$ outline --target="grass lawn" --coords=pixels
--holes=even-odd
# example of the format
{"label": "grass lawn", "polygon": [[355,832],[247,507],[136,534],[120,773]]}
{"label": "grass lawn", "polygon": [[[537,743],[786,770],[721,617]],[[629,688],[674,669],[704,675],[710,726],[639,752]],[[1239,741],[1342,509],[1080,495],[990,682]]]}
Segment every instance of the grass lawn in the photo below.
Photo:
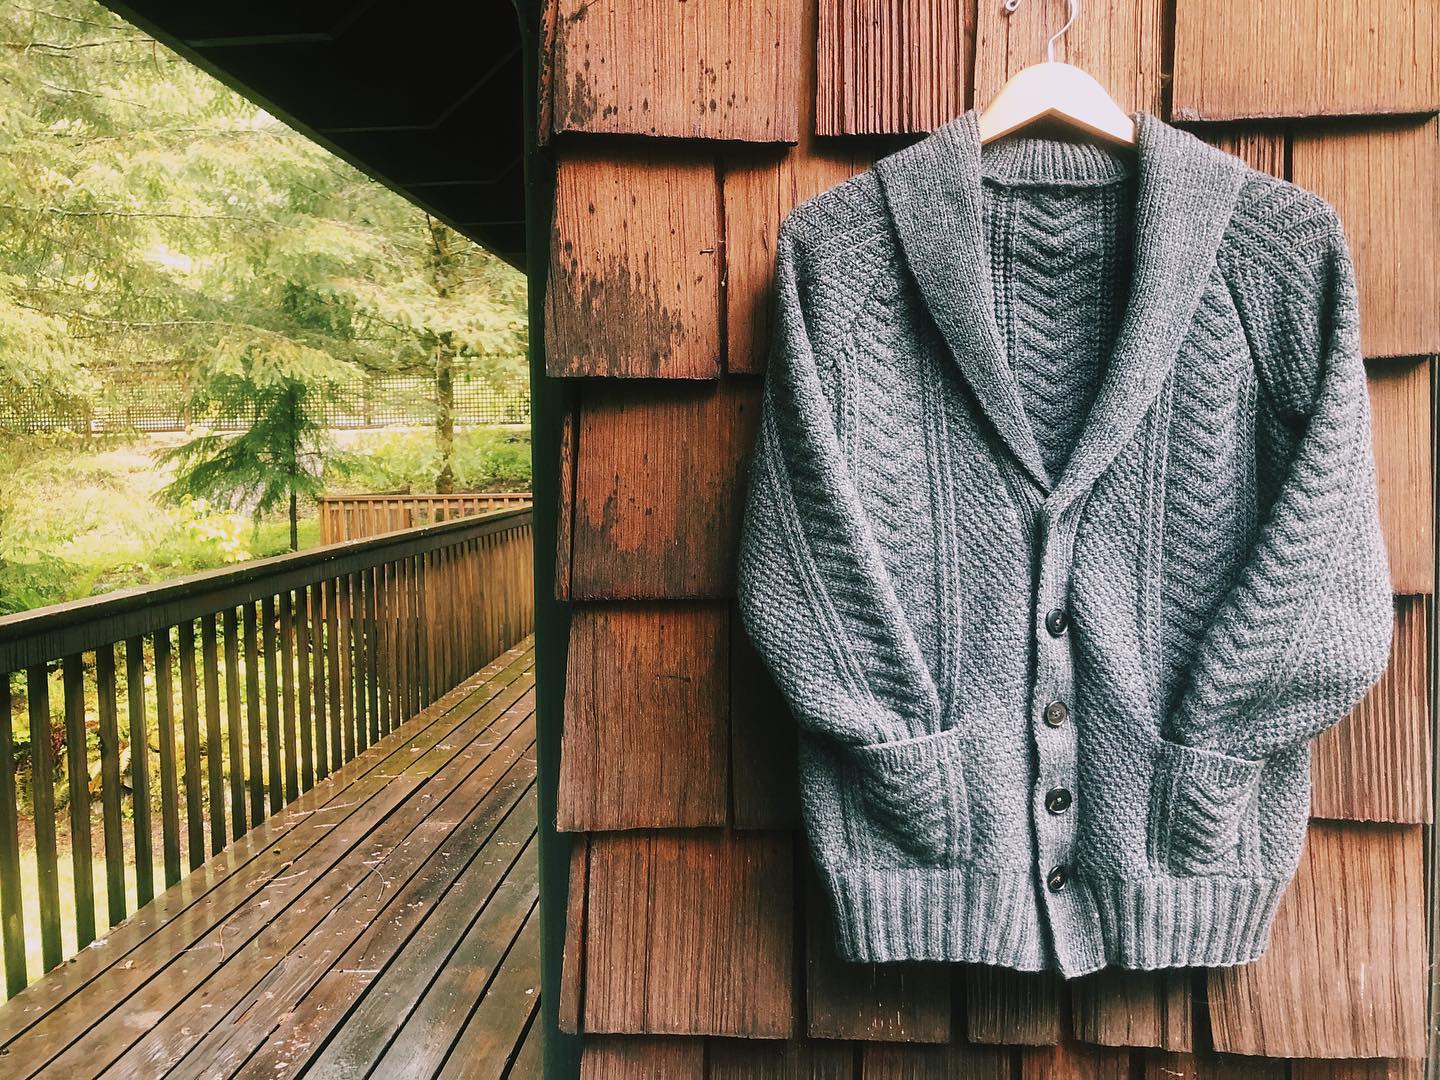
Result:
{"label": "grass lawn", "polygon": [[[181,434],[91,437],[62,434],[6,437],[0,447],[0,614],[166,580],[243,560],[277,554],[290,549],[286,516],[273,514],[256,525],[247,514],[170,507],[156,497],[172,475],[152,455],[185,439]],[[337,454],[328,469],[327,491],[431,490],[439,465],[432,432],[425,428],[334,433]],[[499,426],[458,431],[454,466],[457,490],[527,490],[530,483],[529,427]],[[319,544],[319,529],[312,505],[301,505],[300,549]]]}

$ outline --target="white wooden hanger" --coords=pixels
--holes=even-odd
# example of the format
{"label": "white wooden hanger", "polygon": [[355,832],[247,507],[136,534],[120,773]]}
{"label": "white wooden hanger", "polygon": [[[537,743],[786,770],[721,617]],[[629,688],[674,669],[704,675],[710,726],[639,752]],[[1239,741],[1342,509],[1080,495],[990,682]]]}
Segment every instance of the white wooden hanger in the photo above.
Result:
{"label": "white wooden hanger", "polygon": [[[1069,19],[1047,42],[1047,61],[1027,66],[1008,80],[979,116],[980,142],[984,144],[1041,119],[1054,119],[1116,144],[1133,147],[1137,144],[1135,121],[1107,92],[1095,78],[1072,64],[1054,61],[1055,42],[1068,31],[1078,15],[1079,0],[1069,0]],[[1005,10],[1014,12],[1021,0],[1005,0]]]}

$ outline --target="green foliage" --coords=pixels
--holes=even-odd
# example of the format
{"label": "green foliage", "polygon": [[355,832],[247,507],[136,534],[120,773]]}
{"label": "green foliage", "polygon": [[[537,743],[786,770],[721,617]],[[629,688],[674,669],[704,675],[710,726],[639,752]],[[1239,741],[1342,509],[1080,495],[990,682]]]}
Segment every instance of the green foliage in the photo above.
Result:
{"label": "green foliage", "polygon": [[[0,510],[5,526],[0,532],[0,613],[9,613],[129,587],[150,584],[231,563],[231,553],[213,534],[227,530],[233,535],[236,522],[211,505],[209,513],[157,501],[157,492],[172,478],[168,468],[152,459],[149,439],[134,437],[93,438],[67,434],[6,437],[3,446],[4,471],[0,471]],[[242,540],[249,557],[264,557],[289,550],[289,524],[283,519],[266,519],[256,531],[245,516]],[[306,512],[298,527],[301,548],[319,543],[318,522]]]}
{"label": "green foliage", "polygon": [[[371,433],[360,437],[346,462],[345,470],[327,469],[325,480],[327,492],[431,491],[440,463],[435,441],[422,432],[407,430]],[[454,468],[457,491],[523,491],[531,488],[531,447],[528,427],[489,427],[459,430],[456,435]]]}
{"label": "green foliage", "polygon": [[193,499],[204,499],[234,510],[245,509],[256,520],[285,506],[295,527],[298,500],[319,495],[328,456],[332,471],[343,471],[343,460],[331,450],[322,407],[346,372],[324,353],[288,346],[235,357],[220,355],[204,371],[191,398],[195,412],[217,422],[240,426],[234,433],[208,431],[157,456],[160,464],[175,467],[176,477],[158,492],[161,498],[177,505]]}
{"label": "green foliage", "polygon": [[316,357],[368,371],[434,371],[441,346],[460,368],[506,385],[524,381],[526,336],[523,276],[129,26],[93,0],[45,0],[0,11],[0,288],[0,377],[5,385],[68,398],[95,392],[89,373],[111,365],[158,365],[189,384],[244,357]]}

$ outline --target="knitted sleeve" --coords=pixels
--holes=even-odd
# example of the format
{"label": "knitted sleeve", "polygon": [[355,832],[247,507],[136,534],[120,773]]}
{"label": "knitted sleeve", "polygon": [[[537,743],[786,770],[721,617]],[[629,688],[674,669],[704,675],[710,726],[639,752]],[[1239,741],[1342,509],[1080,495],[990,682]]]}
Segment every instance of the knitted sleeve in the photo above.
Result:
{"label": "knitted sleeve", "polygon": [[1200,641],[1172,723],[1180,742],[1257,760],[1311,738],[1344,717],[1380,677],[1388,662],[1393,624],[1393,604],[1387,554],[1380,524],[1368,394],[1359,334],[1358,297],[1351,255],[1337,215],[1329,204],[1313,196],[1303,237],[1242,255],[1231,269],[1232,287],[1254,353],[1265,404],[1290,433],[1290,451],[1257,461],[1263,487],[1271,490],[1246,564]]}
{"label": "knitted sleeve", "polygon": [[[773,329],[738,546],[737,603],[743,626],[802,728],[858,745],[923,735],[939,730],[938,694],[915,637],[905,618],[846,461],[816,358],[843,347],[845,324],[827,307],[826,319],[813,318],[818,295],[864,290],[834,289],[836,268],[816,269],[815,247],[835,240],[825,229],[806,224],[798,209],[787,216],[778,233]],[[817,341],[815,328],[822,323],[828,329]]]}

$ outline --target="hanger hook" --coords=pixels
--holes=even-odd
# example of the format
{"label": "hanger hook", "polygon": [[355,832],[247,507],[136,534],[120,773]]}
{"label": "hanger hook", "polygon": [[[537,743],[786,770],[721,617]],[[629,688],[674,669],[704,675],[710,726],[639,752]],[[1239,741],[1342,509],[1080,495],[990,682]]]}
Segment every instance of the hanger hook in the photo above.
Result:
{"label": "hanger hook", "polygon": [[[1067,32],[1076,20],[1079,10],[1079,0],[1068,0],[1068,18],[1064,25],[1053,35],[1048,39],[1046,49],[1047,61],[1053,63],[1055,43]],[[1007,13],[1014,13],[1019,7],[1022,0],[1003,0],[1003,7]]]}

